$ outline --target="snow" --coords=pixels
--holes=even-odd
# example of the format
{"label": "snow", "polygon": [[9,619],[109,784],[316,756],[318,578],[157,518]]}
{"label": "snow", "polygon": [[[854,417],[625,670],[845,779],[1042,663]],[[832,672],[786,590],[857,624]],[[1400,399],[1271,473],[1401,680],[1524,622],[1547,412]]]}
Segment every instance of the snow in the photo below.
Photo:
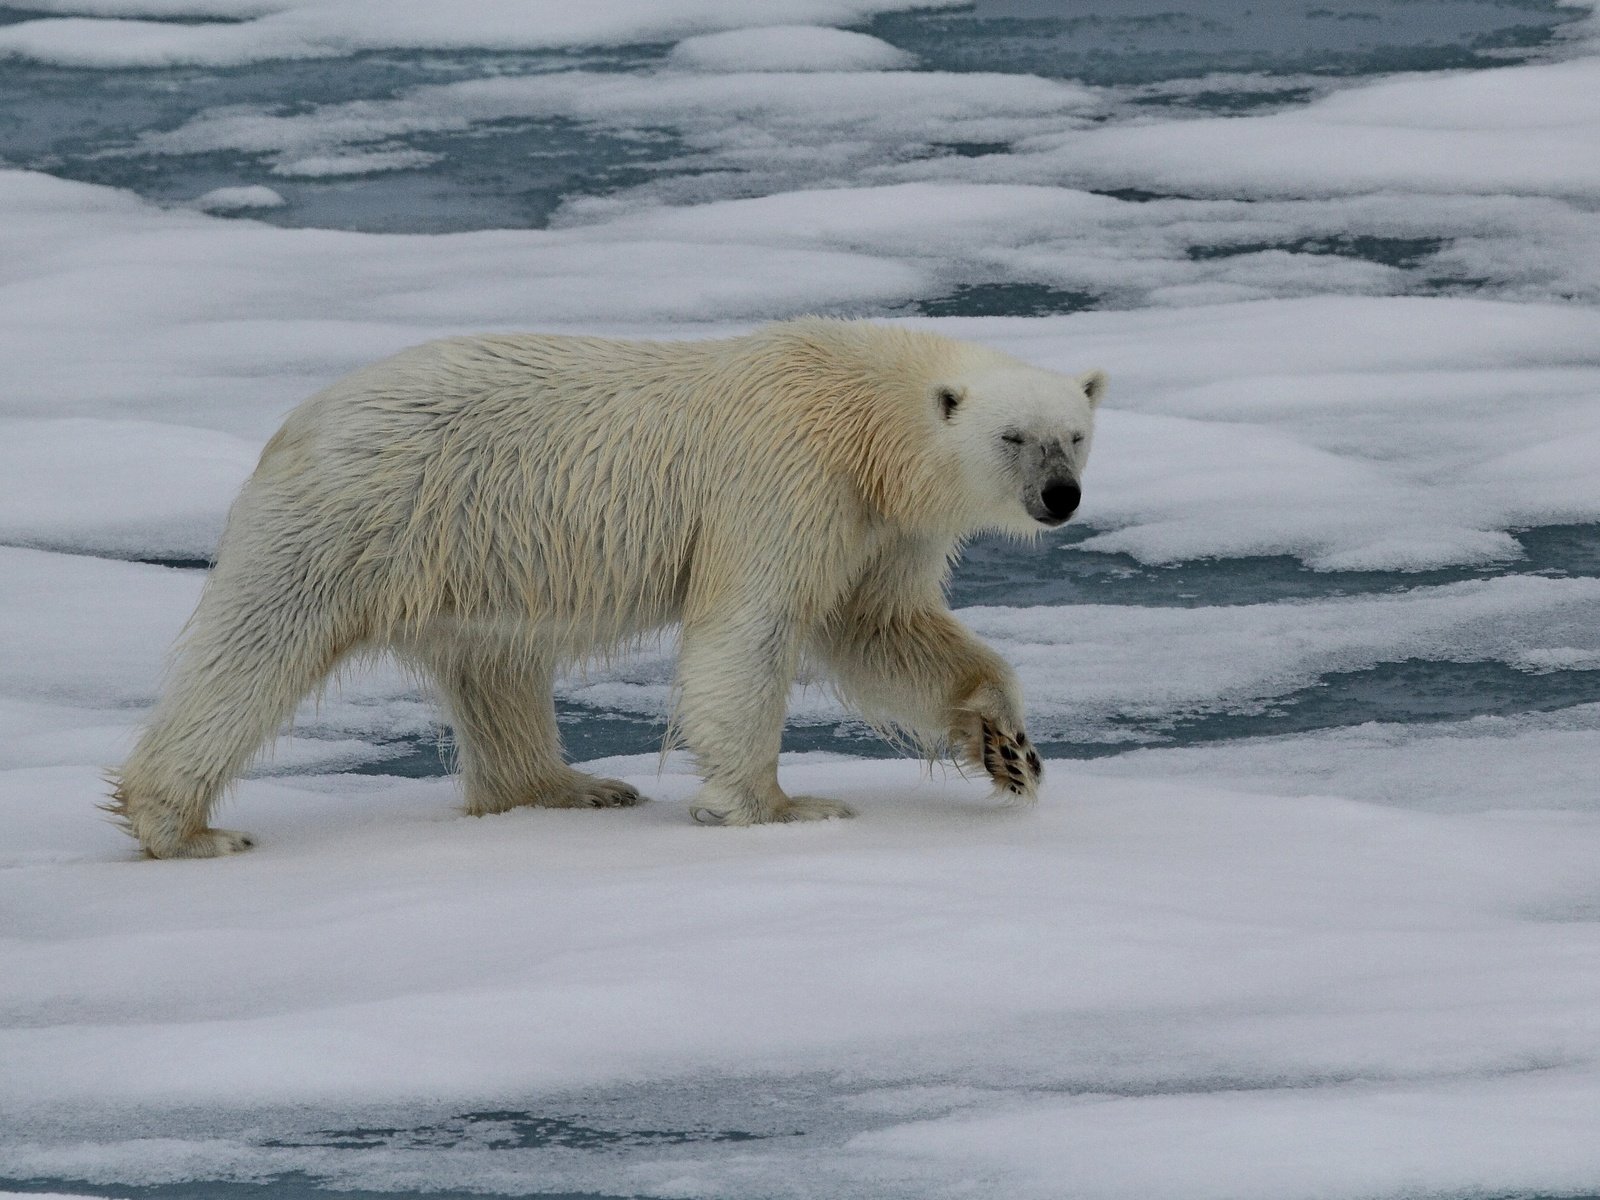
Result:
{"label": "snow", "polygon": [[254,466],[259,447],[226,434],[146,421],[69,418],[56,420],[16,420],[5,423],[6,437],[0,445],[0,538],[13,543],[44,545],[110,555],[192,558],[208,556],[220,535],[223,515]]}
{"label": "snow", "polygon": [[[224,67],[271,59],[339,56],[365,50],[414,49],[521,50],[668,40],[754,25],[844,25],[883,11],[930,6],[928,0],[763,0],[758,12],[735,0],[593,0],[580,6],[543,4],[535,10],[519,0],[457,0],[446,8],[427,0],[176,0],[92,1],[85,3],[29,2],[29,11],[97,14],[47,17],[0,27],[0,58],[20,57],[63,65],[98,68],[190,65]],[[142,20],[146,17],[219,17],[212,21]]]}
{"label": "snow", "polygon": [[[140,139],[132,154],[195,156],[221,151],[258,155],[278,175],[393,169],[425,161],[406,137],[491,129],[504,121],[567,121],[637,139],[672,133],[683,145],[663,176],[607,196],[574,198],[554,218],[556,226],[593,225],[598,236],[654,227],[671,237],[839,245],[929,266],[947,286],[1016,279],[1099,296],[1118,307],[1188,305],[1337,293],[1372,295],[1473,288],[1516,299],[1600,301],[1600,215],[1582,199],[1594,186],[1585,116],[1600,90],[1600,61],[1593,58],[1350,87],[1302,108],[1245,119],[1154,118],[1122,94],[1024,76],[857,70],[700,72],[677,69],[672,59],[651,73],[556,71],[429,86],[381,99],[308,106],[292,113],[227,106]],[[1307,253],[1305,246],[1350,236],[1418,243],[1411,268],[1344,253]],[[1142,204],[1083,190],[1168,195]]]}
{"label": "snow", "polygon": [[1592,196],[1600,179],[1600,166],[1588,150],[1596,116],[1595,59],[1583,58],[1565,62],[1514,66],[1490,72],[1404,78],[1337,92],[1301,108],[1242,121],[1220,118],[1100,129],[1039,139],[1007,175],[1077,182],[1138,175],[1147,185],[1205,195],[1237,196],[1241,186],[1258,195],[1323,196],[1374,192]]}
{"label": "snow", "polygon": [[[291,404],[360,363],[436,335],[490,328],[628,328],[847,307],[937,291],[938,215],[947,214],[947,237],[1003,225],[1011,237],[1112,201],[1038,188],[904,185],[858,198],[830,191],[723,204],[704,216],[679,211],[548,230],[385,238],[321,230],[286,230],[141,205],[96,189],[21,172],[0,172],[0,192],[12,214],[0,240],[10,250],[0,338],[12,367],[6,410],[38,419],[128,417],[218,430],[261,443]],[[1114,390],[1085,492],[1084,518],[1103,531],[1092,545],[1159,562],[1211,554],[1294,554],[1317,568],[1415,568],[1507,558],[1505,527],[1600,517],[1592,460],[1600,321],[1592,308],[1466,299],[1328,297],[1030,320],[949,324],[1062,371],[1108,366]],[[26,506],[4,524],[31,545],[60,538],[65,513],[30,518]],[[119,471],[157,475],[165,446],[130,438]],[[195,492],[214,529],[235,474],[222,473],[218,487]],[[81,212],[70,239],[49,236],[64,212]],[[118,499],[125,512],[155,504],[154,497]],[[101,529],[103,547],[123,535]],[[74,330],[93,327],[89,345]]]}
{"label": "snow", "polygon": [[684,39],[674,47],[669,60],[673,66],[700,71],[784,71],[891,70],[915,65],[915,57],[870,35],[812,26],[776,26],[752,30],[742,29]]}
{"label": "snow", "polygon": [[[1524,571],[1515,528],[1600,521],[1595,59],[1357,84],[1290,111],[1228,119],[1118,116],[1117,97],[1041,80],[915,72],[862,34],[746,28],[750,12],[731,3],[587,4],[528,29],[519,6],[314,4],[250,0],[32,1],[51,17],[0,27],[0,47],[68,61],[222,63],[384,46],[551,47],[614,38],[679,40],[658,70],[510,75],[298,112],[212,112],[144,142],[178,153],[249,150],[277,177],[319,178],[419,165],[403,138],[514,117],[673,128],[709,166],[735,166],[774,186],[694,198],[657,185],[567,204],[549,228],[401,237],[270,226],[247,218],[270,188],[228,188],[168,209],[111,189],[0,169],[0,728],[0,1176],[107,1188],[300,1172],[345,1188],[695,1196],[1056,1197],[1293,1199],[1587,1193],[1600,1181],[1598,706],[1153,748],[1125,727],[1265,710],[1336,675],[1416,660],[1514,670],[1535,694],[1543,673],[1600,670],[1600,580]],[[1036,735],[1130,742],[1115,757],[1051,761],[1037,808],[1005,807],[955,771],[813,753],[783,760],[785,786],[850,801],[856,821],[738,831],[698,828],[686,813],[696,783],[681,755],[593,763],[654,797],[638,811],[462,817],[453,781],[339,774],[431,728],[428,698],[392,666],[355,671],[314,704],[219,814],[261,844],[232,861],[149,863],[98,811],[103,769],[126,753],[205,575],[144,560],[204,559],[260,447],[292,404],[352,368],[427,337],[526,327],[672,338],[721,334],[776,315],[894,309],[912,320],[1069,372],[1103,365],[1113,378],[1085,487],[1086,543],[1035,547],[1046,564],[1102,550],[1154,565],[1286,554],[1318,572],[1397,571],[1381,588],[1282,603],[969,607],[961,616],[1020,671]],[[1094,292],[1101,310],[1036,318],[920,319],[909,304],[998,279]],[[645,718],[665,713],[671,642],[561,681],[563,699]],[[1484,280],[1469,294],[1427,294],[1403,265],[1282,248],[1342,230],[1395,239],[1442,238],[1435,269]],[[638,1135],[603,1152],[505,1132],[520,1111]],[[759,21],[842,25],[881,5],[784,0]],[[1015,144],[979,158],[893,158],[885,145],[950,137]],[[794,696],[801,722],[845,715],[814,687]],[[1090,187],[1170,189],[1190,195],[1137,203]],[[1443,584],[1404,573],[1466,566],[1488,577]],[[356,1150],[316,1131],[369,1130]]]}
{"label": "snow", "polygon": [[321,178],[333,176],[354,176],[394,170],[408,170],[426,166],[438,160],[438,155],[412,150],[391,150],[307,156],[274,163],[272,173],[280,176],[306,178]]}
{"label": "snow", "polygon": [[[1595,705],[1579,705],[1567,710],[1427,725],[1368,724],[1314,735],[1237,740],[1224,746],[1134,751],[1096,764],[1096,772],[1138,779],[1156,771],[1177,778],[1195,778],[1264,795],[1316,796],[1335,795],[1360,801],[1428,811],[1509,813],[1520,809],[1593,811],[1593,730],[1600,714]],[[1547,910],[1551,918],[1579,919],[1600,913],[1593,897],[1580,894]]]}
{"label": "snow", "polygon": [[392,99],[348,101],[287,115],[230,108],[202,115],[176,129],[143,137],[140,148],[156,153],[193,154],[216,150],[305,153],[309,150],[376,142],[408,134],[466,129],[483,122],[558,117],[618,129],[676,128],[696,145],[734,158],[751,157],[763,162],[786,153],[813,157],[843,154],[850,146],[924,137],[931,128],[945,141],[977,140],[1060,127],[1061,117],[1093,106],[1094,94],[1080,86],[1026,76],[823,68],[810,71],[771,71],[757,66],[724,74],[670,69],[649,75],[577,70],[484,78],[418,88]]}
{"label": "snow", "polygon": [[282,207],[286,202],[281,194],[263,185],[215,188],[194,199],[194,207],[207,212],[227,213],[253,209]]}
{"label": "snow", "polygon": [[[1018,1197],[1059,1195],[1060,1180],[1072,1178],[1074,1195],[1098,1198],[1180,1194],[1202,1200],[1271,1200],[1288,1194],[1393,1194],[1397,1181],[1438,1192],[1470,1193],[1513,1163],[1538,1162],[1537,1168],[1518,1174],[1551,1195],[1588,1188],[1596,1171],[1590,1116],[1600,1098],[1592,1084],[1556,1074],[1535,1084],[1523,1079],[1398,1089],[1354,1084],[1313,1093],[1225,1094],[1043,1103],[1025,1113],[949,1118],[861,1137],[850,1149],[875,1157],[914,1159],[925,1169],[941,1161],[954,1171],[982,1175],[1005,1174]],[[1155,1145],[1145,1131],[1158,1122],[1167,1136]]]}
{"label": "snow", "polygon": [[[1015,665],[1029,699],[1034,735],[1045,740],[1094,739],[1112,743],[1137,739],[1117,722],[1140,717],[1160,722],[1207,713],[1256,711],[1329,675],[1364,670],[1413,658],[1456,663],[1501,663],[1525,672],[1600,669],[1600,636],[1592,626],[1600,589],[1595,580],[1519,576],[1415,589],[1401,593],[1260,605],[1225,605],[1188,608],[1076,605],[1067,616],[1057,607],[961,609],[960,618]],[[664,721],[668,712],[672,645],[640,654],[623,665],[595,665],[560,685],[561,696],[582,703]],[[841,721],[847,713],[821,689],[801,689],[790,698],[793,717],[813,725]]]}
{"label": "snow", "polygon": [[[50,1135],[106,1107],[150,1114],[236,1105],[309,1105],[349,1114],[373,1103],[504,1105],[528,1094],[616,1090],[656,1080],[662,1105],[699,1079],[819,1073],[878,1131],[599,1166],[586,1185],[663,1195],[816,1194],[852,1182],[882,1195],[947,1195],[953,1179],[1005,1179],[1006,1195],[1047,1196],[1069,1162],[1085,1195],[1369,1195],[1414,1177],[1437,1190],[1577,1189],[1600,1168],[1588,1127],[1600,1089],[1591,999],[1600,939],[1575,902],[1593,903],[1594,813],[1428,813],[1324,796],[1252,795],[1147,766],[1134,780],[1060,763],[1038,811],[997,810],[973,782],[925,780],[911,763],[795,764],[784,771],[791,788],[828,790],[860,805],[858,821],[730,836],[696,828],[683,815],[690,779],[611,762],[659,799],[635,814],[528,812],[479,821],[452,816],[444,782],[397,782],[335,798],[281,781],[248,783],[226,816],[264,839],[248,858],[170,868],[139,862],[83,804],[48,813],[37,796],[92,790],[92,773],[69,769],[8,772],[0,804],[33,855],[8,850],[7,1088],[33,1099],[11,1169],[95,1177],[95,1149]],[[140,1179],[174,1168],[272,1170],[296,1161],[292,1153],[213,1142],[203,1120],[189,1139],[163,1148],[126,1129],[113,1158]],[[438,1185],[492,1181],[497,1165],[466,1154],[431,1166]],[[532,1151],[517,1164],[547,1186],[577,1186],[576,1164]],[[1516,739],[1459,737],[1455,750],[1467,762],[1524,753]],[[377,1177],[418,1164],[375,1153],[360,1168]],[[921,1088],[959,1078],[956,1095]]]}

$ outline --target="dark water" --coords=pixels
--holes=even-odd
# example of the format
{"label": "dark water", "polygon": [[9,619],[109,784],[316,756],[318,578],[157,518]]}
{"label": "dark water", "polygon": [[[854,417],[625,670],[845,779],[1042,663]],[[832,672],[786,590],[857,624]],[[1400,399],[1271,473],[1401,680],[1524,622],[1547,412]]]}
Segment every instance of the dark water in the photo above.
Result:
{"label": "dark water", "polygon": [[[1512,531],[1521,556],[1504,563],[1409,572],[1312,570],[1291,556],[1200,559],[1153,567],[1126,555],[1079,549],[1096,530],[1073,526],[1029,546],[997,538],[968,546],[951,578],[951,606],[1054,607],[1089,605],[1202,608],[1406,593],[1415,589],[1516,574],[1549,577],[1600,577],[1600,526],[1568,523]],[[1327,673],[1305,687],[1257,702],[1225,704],[1199,712],[1112,715],[1116,738],[1043,726],[1035,738],[1051,757],[1089,758],[1122,752],[1132,739],[1142,745],[1189,746],[1242,738],[1309,732],[1374,722],[1417,723],[1551,711],[1600,702],[1600,670],[1524,670],[1499,661],[1464,662],[1408,658],[1353,671]],[[557,713],[567,753],[574,761],[657,753],[666,732],[665,720],[643,714],[602,710],[558,699]],[[376,743],[372,759],[349,767],[353,773],[421,778],[447,775],[454,767],[449,741],[430,733]],[[785,752],[823,751],[869,757],[897,757],[905,753],[859,721],[788,725],[783,736]],[[179,569],[205,569],[204,560],[144,559]]]}
{"label": "dark water", "polygon": [[390,232],[438,233],[469,229],[542,227],[564,197],[605,194],[642,183],[682,149],[676,135],[662,128],[610,132],[563,119],[485,122],[459,132],[413,133],[403,148],[442,156],[441,164],[368,176],[293,180],[274,177],[264,155],[233,150],[164,155],[139,148],[140,135],[172,130],[205,111],[244,105],[283,117],[349,101],[389,99],[416,88],[504,74],[529,74],[560,70],[621,71],[652,65],[666,47],[631,52],[455,55],[373,52],[336,60],[276,61],[220,70],[189,68],[108,71],[0,61],[0,161],[74,180],[127,189],[156,202],[183,203],[216,188],[267,183],[289,201],[282,209],[251,210],[251,218],[288,226]]}
{"label": "dark water", "polygon": [[1591,577],[1600,575],[1600,526],[1579,524],[1541,526],[1512,532],[1523,556],[1507,563],[1407,572],[1385,571],[1316,571],[1290,556],[1198,559],[1158,567],[1143,564],[1130,556],[1081,550],[1074,546],[1096,532],[1079,526],[1032,547],[995,539],[969,545],[954,573],[950,596],[953,607],[1085,604],[1198,607],[1268,603],[1285,600],[1400,593],[1417,587],[1496,577],[1507,573]]}
{"label": "dark water", "polygon": [[[1204,608],[1408,593],[1414,589],[1512,575],[1600,578],[1600,526],[1569,523],[1512,531],[1522,555],[1505,563],[1417,571],[1315,571],[1290,556],[1200,559],[1153,567],[1128,556],[1078,548],[1096,530],[1073,526],[1030,546],[996,538],[968,546],[951,579],[950,602],[956,608],[985,606],[1062,608],[1064,622],[1072,605]],[[1051,757],[1088,758],[1120,753],[1131,744],[1183,747],[1250,737],[1309,732],[1374,722],[1419,723],[1544,712],[1600,702],[1600,670],[1530,670],[1493,660],[1473,662],[1406,658],[1353,671],[1329,672],[1301,689],[1247,702],[1223,702],[1200,712],[1111,714],[1109,738],[1105,726],[1079,733],[1046,723],[1034,732],[1040,747]],[[667,729],[663,718],[557,700],[557,714],[567,754],[574,761],[658,753]],[[356,774],[425,778],[447,775],[455,768],[448,736],[427,732],[373,743],[371,758],[345,768]],[[863,722],[849,720],[819,724],[789,723],[782,740],[785,752],[822,751],[878,758],[902,756],[905,749],[884,741]],[[181,570],[204,570],[205,560],[139,559]]]}
{"label": "dark water", "polygon": [[[1095,531],[1084,529],[1063,533],[1041,547],[996,540],[970,546],[952,579],[952,606],[1069,606],[1083,604],[1200,608],[1367,595],[1401,595],[1412,589],[1520,573],[1556,577],[1600,577],[1600,525],[1560,525],[1517,531],[1523,557],[1509,564],[1407,573],[1380,571],[1318,572],[1289,557],[1197,560],[1165,566],[1147,566],[1127,556],[1077,550],[1074,545]],[[1075,732],[1046,723],[1035,731],[1035,740],[1050,757],[1090,758],[1123,752],[1130,744],[1177,747],[1354,726],[1370,722],[1421,723],[1550,711],[1600,702],[1600,670],[1528,671],[1494,660],[1471,662],[1407,658],[1353,671],[1330,672],[1304,687],[1259,701],[1224,703],[1200,712],[1113,714],[1114,739],[1100,731]],[[666,729],[664,720],[557,701],[557,713],[568,755],[576,761],[659,752]],[[869,757],[903,757],[904,749],[884,741],[866,725],[854,720],[828,724],[789,724],[784,733],[785,752],[823,751]],[[430,734],[383,744],[378,758],[351,768],[355,773],[423,778],[447,774],[452,768],[449,746]]]}
{"label": "dark water", "polygon": [[[269,155],[239,151],[156,153],[140,137],[172,130],[202,113],[231,108],[291,117],[346,102],[391,100],[423,87],[484,78],[574,70],[634,74],[659,69],[671,46],[651,44],[536,53],[366,52],[331,60],[277,60],[224,69],[182,68],[99,70],[0,60],[0,162],[121,188],[161,202],[184,203],[217,187],[268,184],[287,201],[283,207],[250,210],[250,218],[290,226],[419,233],[543,226],[566,199],[611,195],[663,178],[700,176],[696,199],[762,194],[807,182],[747,161],[692,153],[679,132],[660,124],[618,129],[561,117],[479,120],[461,131],[396,134],[380,147],[440,156],[423,166],[363,175],[302,178],[273,175]],[[1162,4],[1134,0],[986,0],[971,7],[883,14],[856,27],[917,55],[920,69],[1037,74],[1123,89],[1217,75],[1216,87],[1130,95],[1128,116],[1154,105],[1224,113],[1300,103],[1311,93],[1298,82],[1275,87],[1272,76],[1335,77],[1497,65],[1545,50],[1579,11],[1545,0],[1177,0]],[[1093,297],[1004,281],[964,289],[918,306],[929,315],[1034,315],[1093,307]],[[878,161],[1005,153],[1007,143],[918,142],[902,135],[876,149]],[[38,17],[24,8],[0,7],[0,24]],[[1301,251],[1363,254],[1358,246]]]}
{"label": "dark water", "polygon": [[[1289,555],[1198,559],[1166,565],[1147,565],[1129,555],[1083,550],[1079,545],[1097,533],[1094,528],[1078,524],[1045,536],[1032,546],[1001,539],[979,540],[966,547],[951,576],[949,598],[952,607],[1001,606],[1019,607],[1082,604],[1191,607],[1269,603],[1284,600],[1399,593],[1419,587],[1490,578],[1510,573],[1581,577],[1600,577],[1600,525],[1564,524],[1512,530],[1522,555],[1505,563],[1415,571],[1317,571]],[[131,561],[185,570],[206,570],[212,565],[207,558],[140,557]],[[45,546],[59,552],[72,553],[69,547]]]}
{"label": "dark water", "polygon": [[[918,54],[928,67],[941,70],[1021,72],[1104,85],[1130,85],[1223,73],[1354,75],[1491,66],[1511,55],[1545,45],[1555,28],[1573,16],[1547,0],[1376,0],[1369,3],[1328,3],[1323,0],[1207,0],[1203,3],[1158,3],[1147,0],[1100,0],[1079,4],[1031,0],[981,0],[963,11],[929,10],[879,15],[864,27],[867,32]],[[1229,109],[1238,104],[1241,92],[1201,93],[1200,107]]]}

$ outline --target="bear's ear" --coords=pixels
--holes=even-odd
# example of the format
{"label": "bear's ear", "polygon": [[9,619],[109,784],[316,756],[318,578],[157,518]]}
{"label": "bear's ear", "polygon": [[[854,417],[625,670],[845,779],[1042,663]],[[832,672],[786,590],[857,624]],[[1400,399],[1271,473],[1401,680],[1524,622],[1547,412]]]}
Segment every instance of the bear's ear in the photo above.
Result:
{"label": "bear's ear", "polygon": [[968,394],[966,388],[954,385],[940,384],[932,388],[932,396],[941,416],[946,420],[950,420]]}
{"label": "bear's ear", "polygon": [[1107,383],[1107,377],[1105,371],[1098,369],[1094,369],[1079,376],[1076,380],[1090,404],[1091,408],[1097,407],[1103,397]]}

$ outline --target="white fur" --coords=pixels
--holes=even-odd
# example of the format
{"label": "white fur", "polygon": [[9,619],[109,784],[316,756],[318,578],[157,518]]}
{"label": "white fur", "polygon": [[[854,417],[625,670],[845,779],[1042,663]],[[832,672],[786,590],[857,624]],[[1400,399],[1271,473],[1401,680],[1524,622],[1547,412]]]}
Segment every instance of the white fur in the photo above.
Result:
{"label": "white fur", "polygon": [[969,491],[985,505],[984,526],[993,530],[1033,536],[1040,526],[1018,503],[1017,481],[1007,455],[994,433],[1003,429],[1015,429],[1034,442],[1060,441],[1067,449],[1074,475],[1080,475],[1086,462],[1092,437],[1094,413],[1104,386],[1104,373],[1093,370],[1068,381],[1050,372],[1015,362],[989,363],[958,374],[948,382],[963,399],[951,419],[954,433],[971,435],[958,438],[957,448]]}
{"label": "white fur", "polygon": [[566,663],[617,648],[675,621],[683,626],[675,720],[706,781],[695,813],[730,825],[848,815],[838,802],[783,795],[775,773],[787,690],[805,654],[874,720],[897,727],[930,752],[944,746],[986,765],[1001,787],[1030,796],[1037,776],[1012,671],[953,620],[941,597],[949,560],[965,537],[984,529],[1031,532],[1029,465],[998,434],[1020,430],[1081,471],[1102,377],[1067,378],[934,334],[809,318],[721,341],[658,343],[532,335],[459,338],[417,347],[356,373],[300,405],[270,442],[230,516],[210,581],[180,644],[172,677],[143,738],[119,773],[113,808],[152,856],[209,856],[246,848],[248,837],[206,827],[217,796],[310,691],[350,654],[389,649],[436,680],[456,730],[469,812],[494,813],[516,805],[593,806],[636,803],[633,788],[577,773],[562,762],[551,697],[552,676]]}

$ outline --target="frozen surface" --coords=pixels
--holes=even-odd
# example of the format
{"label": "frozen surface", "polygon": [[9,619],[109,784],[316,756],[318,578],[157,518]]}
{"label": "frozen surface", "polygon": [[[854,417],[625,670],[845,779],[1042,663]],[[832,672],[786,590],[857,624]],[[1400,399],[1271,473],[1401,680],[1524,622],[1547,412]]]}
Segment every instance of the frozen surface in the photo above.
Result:
{"label": "frozen surface", "polygon": [[253,468],[260,447],[227,434],[155,422],[114,419],[67,418],[7,421],[0,449],[0,539],[14,543],[56,546],[106,555],[192,558],[208,556],[220,534],[224,513]]}
{"label": "frozen surface", "polygon": [[[395,48],[459,48],[518,49],[668,40],[752,23],[749,6],[730,0],[592,0],[582,5],[541,5],[536,11],[514,0],[458,0],[446,7],[427,0],[258,0],[166,4],[159,2],[63,4],[27,2],[32,11],[98,14],[110,20],[75,16],[45,17],[0,28],[0,55],[32,58],[60,64],[99,67],[152,67],[181,64],[228,66],[264,59],[343,56],[354,51]],[[927,0],[762,0],[758,23],[774,25],[797,23],[844,24],[881,11],[913,7],[938,7]],[[218,20],[184,21],[142,19],[174,16],[223,18]]]}
{"label": "frozen surface", "polygon": [[[1004,1195],[1050,1196],[1068,1154],[1087,1195],[1373,1195],[1412,1177],[1460,1191],[1580,1190],[1600,1169],[1589,1129],[1600,1093],[1591,992],[1600,954],[1592,864],[1600,833],[1593,811],[1498,811],[1482,792],[1421,796],[1444,811],[1221,788],[1155,756],[1132,779],[1060,765],[1038,811],[998,810],[974,783],[924,778],[913,764],[791,764],[789,786],[848,797],[863,810],[856,823],[723,835],[686,821],[687,778],[640,762],[608,762],[659,800],[629,815],[528,812],[480,821],[452,815],[447,784],[397,781],[329,796],[318,780],[247,783],[227,815],[265,843],[247,859],[170,868],[133,861],[121,838],[68,796],[93,790],[93,773],[73,767],[8,772],[0,799],[20,849],[8,849],[7,1087],[31,1105],[11,1120],[7,1162],[22,1175],[143,1182],[199,1174],[328,1170],[347,1185],[591,1188],[662,1195],[805,1195],[860,1186],[882,1195],[952,1195],[955,1179],[1004,1179]],[[432,1154],[394,1129],[396,1108],[427,1125],[468,1107],[575,1118],[606,1128],[699,1130],[680,1145],[587,1157],[551,1145]],[[1461,763],[1544,761],[1546,741],[1454,731]],[[387,1128],[359,1154],[333,1154],[317,1129]],[[770,1096],[738,1116],[702,1099],[707,1088]],[[1600,750],[1591,726],[1565,760],[1578,770]],[[716,1128],[758,1135],[729,1148],[710,1141]]]}
{"label": "frozen surface", "polygon": [[[1113,202],[1040,188],[904,185],[886,191],[808,193],[561,229],[393,239],[266,226],[143,205],[124,196],[31,173],[0,172],[0,191],[13,215],[0,237],[8,251],[0,330],[12,369],[4,410],[33,418],[132,416],[213,429],[261,442],[294,402],[359,363],[435,335],[485,328],[613,328],[834,307],[930,289],[938,232],[1001,219],[1015,235],[1054,222],[1075,205]],[[1411,569],[1513,556],[1506,526],[1600,520],[1600,491],[1592,470],[1600,320],[1592,308],[1465,298],[1322,298],[949,326],[1063,371],[1109,364],[1121,400],[1106,415],[1082,518],[1104,531],[1090,547],[1129,552],[1149,562],[1213,555],[1290,553],[1317,567]],[[100,480],[61,507],[22,505],[4,518],[8,537],[38,544],[75,536],[102,548],[120,544],[112,522],[176,523],[157,490],[121,498],[102,529],[86,525]],[[196,488],[188,504],[209,506],[213,529],[250,451],[215,441],[185,452],[206,458],[215,488]],[[119,441],[118,477],[159,472],[171,435],[154,429]],[[53,426],[32,424],[22,436],[49,439]],[[72,239],[49,237],[73,213]]]}
{"label": "frozen surface", "polygon": [[1126,179],[1132,162],[1148,184],[1205,194],[1237,195],[1241,182],[1253,192],[1290,195],[1357,194],[1380,190],[1585,196],[1593,194],[1600,172],[1593,155],[1583,153],[1600,107],[1591,58],[1436,78],[1405,79],[1337,93],[1301,109],[1241,121],[1220,119],[1090,132],[1035,146],[1037,157],[1023,172],[1055,169],[1062,177]]}
{"label": "frozen surface", "polygon": [[204,211],[218,213],[233,213],[256,209],[269,209],[283,206],[286,202],[280,193],[261,185],[216,188],[195,198],[194,206]]}
{"label": "frozen surface", "polygon": [[879,39],[859,33],[813,26],[775,26],[756,30],[736,30],[684,39],[675,46],[668,60],[675,66],[704,71],[783,71],[882,70],[914,66],[915,57]]}
{"label": "frozen surface", "polygon": [[[0,173],[0,854],[0,1187],[118,1195],[199,1180],[281,1196],[323,1188],[670,1197],[1047,1197],[1276,1200],[1589,1195],[1600,1191],[1600,885],[1600,481],[1600,181],[1594,170],[1600,63],[1575,36],[1557,61],[1369,81],[1267,78],[1227,88],[1294,93],[1225,119],[1196,110],[1216,79],[1109,85],[956,69],[869,4],[796,0],[778,5],[593,3],[529,24],[524,8],[214,0],[36,1],[0,37],[15,62],[208,66],[294,55],[372,70],[371,52],[527,51],[655,40],[636,62],[541,58],[427,83],[170,112],[84,154],[137,174],[189,163],[197,186],[155,200],[30,169]],[[922,322],[1069,372],[1102,365],[1113,377],[1078,524],[1031,550],[976,546],[960,615],[1020,671],[1035,735],[1053,750],[1041,805],[1007,809],[955,771],[844,753],[864,746],[824,688],[796,688],[785,784],[854,803],[856,822],[743,831],[696,828],[686,814],[696,782],[682,756],[615,755],[595,764],[655,798],[639,811],[463,817],[432,746],[438,714],[417,684],[386,663],[356,668],[299,716],[221,814],[262,844],[229,862],[147,863],[94,807],[149,706],[234,492],[289,406],[360,363],[444,333],[529,328],[665,337],[712,336],[805,310]],[[422,237],[303,227],[309,196],[470,173],[468,146],[515,129],[597,145],[649,143],[660,153],[624,184],[567,193],[540,224]],[[597,755],[660,727],[672,676],[672,639],[559,683],[569,741]]]}

